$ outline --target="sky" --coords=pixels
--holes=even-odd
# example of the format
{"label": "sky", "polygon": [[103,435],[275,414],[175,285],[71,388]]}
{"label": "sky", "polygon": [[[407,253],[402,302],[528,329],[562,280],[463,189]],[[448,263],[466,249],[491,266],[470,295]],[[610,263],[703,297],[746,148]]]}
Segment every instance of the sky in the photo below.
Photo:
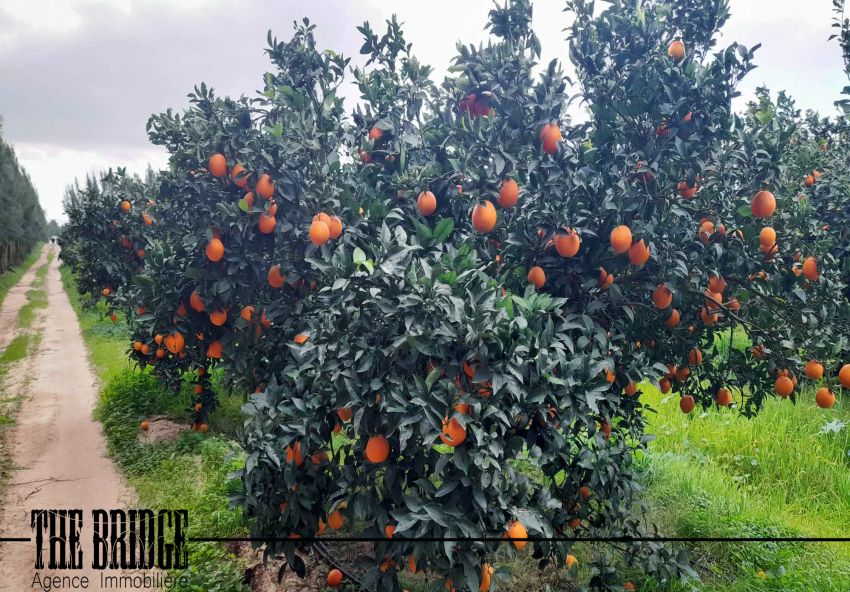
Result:
{"label": "sky", "polygon": [[[262,75],[269,67],[264,51],[268,29],[282,40],[290,36],[293,20],[306,16],[317,25],[317,44],[349,56],[356,64],[361,40],[355,27],[367,20],[380,32],[384,20],[396,13],[417,58],[434,67],[435,79],[441,80],[455,51],[455,40],[477,43],[487,37],[483,28],[492,0],[429,0],[420,3],[401,0],[242,0],[238,2],[219,0],[0,0],[0,116],[3,120],[3,136],[15,146],[19,159],[33,180],[48,218],[64,220],[61,203],[65,187],[75,178],[116,165],[141,173],[150,162],[156,169],[166,165],[166,153],[148,142],[145,127],[149,115],[171,108],[181,111],[194,84],[204,81],[221,95],[249,95],[262,86]],[[758,66],[742,84],[739,108],[759,85],[788,90],[802,109],[810,108],[832,115],[834,102],[847,82],[837,42],[828,40],[832,23],[831,0],[730,0],[732,16],[721,34],[720,43],[763,44],[755,56]],[[534,4],[534,26],[543,45],[543,64],[556,57],[567,63],[567,43],[563,30],[569,23],[560,0],[537,0]]]}

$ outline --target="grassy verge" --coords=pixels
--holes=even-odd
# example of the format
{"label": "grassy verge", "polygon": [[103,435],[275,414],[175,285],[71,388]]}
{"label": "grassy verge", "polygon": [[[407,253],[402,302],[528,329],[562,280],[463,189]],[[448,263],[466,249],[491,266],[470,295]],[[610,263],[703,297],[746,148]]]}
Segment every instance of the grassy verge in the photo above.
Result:
{"label": "grassy verge", "polygon": [[[189,536],[222,537],[246,535],[240,510],[228,508],[228,497],[238,485],[226,476],[244,462],[236,446],[224,433],[214,434],[216,426],[236,423],[225,414],[239,408],[231,396],[223,395],[222,411],[210,421],[212,431],[205,435],[190,431],[182,431],[175,441],[146,444],[140,439],[139,422],[155,415],[165,415],[187,427],[192,394],[188,386],[177,393],[162,388],[153,376],[130,365],[126,355],[126,325],[111,322],[103,308],[83,308],[71,274],[64,266],[61,271],[64,286],[78,315],[93,362],[104,386],[97,414],[106,434],[109,452],[138,494],[140,507],[185,509],[189,511]],[[238,561],[229,558],[223,544],[193,543],[190,547],[190,567],[185,573],[190,584],[180,589],[189,592],[238,592],[247,590],[243,584],[243,568]]]}
{"label": "grassy verge", "polygon": [[35,277],[27,293],[27,303],[19,310],[18,321],[18,327],[26,329],[31,327],[36,317],[36,311],[47,307],[47,294],[45,288],[46,280],[46,276],[52,255],[52,252],[48,254],[48,262],[39,267],[35,273]]}
{"label": "grassy verge", "polygon": [[0,305],[2,305],[6,295],[11,287],[18,283],[24,274],[37,260],[41,250],[43,243],[37,243],[31,252],[21,263],[21,264],[12,270],[0,275]]}

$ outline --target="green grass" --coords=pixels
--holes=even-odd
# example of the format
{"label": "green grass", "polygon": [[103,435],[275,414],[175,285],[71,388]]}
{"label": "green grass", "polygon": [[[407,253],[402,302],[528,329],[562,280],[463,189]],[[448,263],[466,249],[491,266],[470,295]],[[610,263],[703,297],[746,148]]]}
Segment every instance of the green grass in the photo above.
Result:
{"label": "green grass", "polygon": [[17,284],[26,271],[36,262],[40,253],[43,243],[38,243],[33,248],[30,254],[22,261],[20,265],[15,268],[0,275],[0,305],[2,305],[6,295],[11,287]]}
{"label": "green grass", "polygon": [[[210,420],[211,432],[205,435],[190,431],[183,431],[175,442],[146,444],[140,440],[139,422],[154,415],[165,415],[184,425],[188,425],[193,397],[190,385],[186,385],[178,392],[164,389],[151,374],[132,366],[127,359],[127,327],[110,321],[103,307],[83,308],[71,274],[64,266],[60,268],[63,283],[81,323],[85,341],[104,387],[96,414],[104,427],[109,453],[137,492],[140,507],[155,509],[189,509],[189,536],[246,536],[240,509],[229,509],[228,497],[240,484],[228,478],[230,473],[244,464],[244,456],[238,446],[224,434],[215,432],[218,426],[234,426],[233,416],[241,398],[221,393],[222,407]],[[190,568],[184,572],[190,583],[180,589],[189,592],[248,592],[242,581],[244,566],[237,560],[229,558],[223,544],[191,543],[190,548]]]}

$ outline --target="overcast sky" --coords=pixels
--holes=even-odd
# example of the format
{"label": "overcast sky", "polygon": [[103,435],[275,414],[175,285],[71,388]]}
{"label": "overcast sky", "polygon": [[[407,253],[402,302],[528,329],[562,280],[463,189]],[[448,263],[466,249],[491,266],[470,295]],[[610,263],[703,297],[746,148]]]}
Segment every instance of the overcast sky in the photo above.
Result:
{"label": "overcast sky", "polygon": [[[455,51],[454,41],[476,42],[484,38],[483,25],[492,0],[429,0],[422,2],[382,0],[240,0],[0,0],[0,116],[4,121],[4,137],[12,143],[35,184],[48,217],[62,220],[61,199],[65,186],[75,178],[109,166],[122,165],[139,172],[150,162],[157,168],[166,164],[165,152],[148,144],[144,126],[150,114],[170,108],[182,109],[194,84],[203,80],[220,94],[250,94],[259,87],[268,63],[264,55],[267,30],[271,28],[280,39],[289,37],[293,20],[307,16],[318,25],[318,43],[356,59],[361,40],[355,26],[367,20],[379,31],[385,19],[396,12],[417,57],[434,67],[439,80]],[[733,17],[724,29],[721,43],[763,44],[756,57],[758,66],[741,89],[747,99],[757,85],[789,90],[800,108],[812,108],[829,115],[845,83],[838,43],[826,41],[831,32],[831,0],[731,0]],[[544,62],[554,58],[567,59],[567,44],[562,31],[568,23],[560,0],[537,0],[533,23],[542,41]]]}

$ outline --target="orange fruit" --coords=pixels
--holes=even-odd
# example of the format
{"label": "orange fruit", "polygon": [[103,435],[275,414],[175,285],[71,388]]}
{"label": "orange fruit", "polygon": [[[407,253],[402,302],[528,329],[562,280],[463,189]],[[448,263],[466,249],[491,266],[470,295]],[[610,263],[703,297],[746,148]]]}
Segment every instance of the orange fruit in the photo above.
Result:
{"label": "orange fruit", "polygon": [[705,305],[708,310],[713,310],[719,307],[723,300],[722,294],[716,293],[709,289],[704,291],[705,301]]}
{"label": "orange fruit", "polygon": [[218,309],[210,313],[209,317],[212,324],[216,326],[222,326],[226,322],[228,315],[226,310],[222,309]]}
{"label": "orange fruit", "polygon": [[[140,352],[144,355],[148,355],[150,352],[150,346],[147,344],[142,344],[140,348]],[[114,317],[114,312],[113,315]],[[113,321],[114,323],[114,318]]]}
{"label": "orange fruit", "polygon": [[816,280],[819,276],[819,274],[817,266],[817,262],[814,257],[808,257],[803,261],[802,268],[802,272],[804,277],[810,281]]}
{"label": "orange fruit", "polygon": [[672,309],[669,317],[667,318],[666,323],[667,327],[673,328],[679,325],[680,321],[680,312],[676,309]]}
{"label": "orange fruit", "polygon": [[431,215],[437,210],[437,202],[434,194],[430,191],[424,191],[419,194],[417,202],[418,208],[421,215],[426,217]]}
{"label": "orange fruit", "polygon": [[335,240],[339,238],[343,231],[343,224],[340,218],[336,216],[331,216],[329,224],[329,234],[330,238]]}
{"label": "orange fruit", "polygon": [[342,527],[344,523],[344,518],[342,514],[339,510],[335,510],[328,515],[327,525],[336,530]]}
{"label": "orange fruit", "polygon": [[344,422],[346,422],[350,420],[353,414],[353,409],[346,407],[338,409],[337,413],[339,418]]}
{"label": "orange fruit", "polygon": [[230,176],[233,182],[237,187],[244,188],[248,181],[248,177],[243,166],[237,163],[231,169]]}
{"label": "orange fruit", "polygon": [[256,184],[255,189],[257,194],[267,200],[272,198],[275,190],[275,186],[268,174],[261,175]]}
{"label": "orange fruit", "polygon": [[335,569],[330,570],[326,578],[326,582],[329,587],[338,587],[342,582],[344,578],[342,573],[339,569],[333,568]]}
{"label": "orange fruit", "polygon": [[452,447],[460,446],[465,440],[467,436],[467,432],[454,417],[450,420],[446,417],[443,421],[442,432],[439,436],[443,443]]}
{"label": "orange fruit", "polygon": [[142,346],[143,345],[141,341],[135,341],[133,345],[133,349],[136,351],[140,351]]}
{"label": "orange fruit", "polygon": [[564,228],[563,231],[556,232],[554,239],[554,242],[556,250],[561,257],[569,258],[575,256],[579,251],[581,243],[581,239],[577,232],[573,229]]}
{"label": "orange fruit", "polygon": [[614,280],[614,276],[606,271],[604,268],[600,267],[599,270],[600,272],[598,284],[599,288],[603,290],[607,290],[613,284]]}
{"label": "orange fruit", "polygon": [[563,139],[562,132],[559,125],[551,122],[544,125],[541,129],[539,136],[539,140],[545,140],[550,138],[557,142],[561,141]]}
{"label": "orange fruit", "polygon": [[635,586],[633,582],[629,581],[626,581],[624,585],[624,591],[627,592],[634,592],[635,590]]}
{"label": "orange fruit", "polygon": [[839,372],[839,380],[842,385],[846,388],[850,388],[850,364],[846,364],[842,366]]}
{"label": "orange fruit", "polygon": [[258,223],[258,230],[263,234],[269,234],[273,233],[276,226],[276,218],[272,215],[267,212],[263,212],[260,216]]}
{"label": "orange fruit", "polygon": [[164,340],[166,347],[172,354],[176,354],[182,352],[185,346],[185,339],[181,332],[174,332],[165,337]]}
{"label": "orange fruit", "polygon": [[815,400],[817,405],[822,408],[832,408],[835,402],[835,396],[827,387],[822,387],[817,390]]}
{"label": "orange fruit", "polygon": [[483,200],[476,204],[472,211],[471,219],[473,228],[477,231],[485,234],[491,232],[495,227],[497,220],[497,214],[495,208],[491,202],[487,200]]}
{"label": "orange fruit", "polygon": [[153,224],[153,221],[147,213],[143,213],[143,216],[142,216],[144,224],[149,226]]}
{"label": "orange fruit", "polygon": [[389,524],[384,529],[386,537],[391,539],[396,529],[396,525]]}
{"label": "orange fruit", "polygon": [[309,236],[312,243],[317,246],[322,246],[330,239],[330,230],[328,224],[320,220],[312,221],[309,231]]}
{"label": "orange fruit", "polygon": [[254,193],[252,192],[247,192],[244,196],[244,198],[242,198],[246,201],[249,210],[254,207]]}
{"label": "orange fruit", "polygon": [[488,592],[490,588],[491,584],[491,577],[493,570],[488,563],[483,563],[481,566],[481,574],[480,581],[479,592]]}
{"label": "orange fruit", "polygon": [[685,47],[684,43],[680,40],[675,40],[670,43],[667,52],[668,56],[675,62],[679,62],[683,60],[685,56]]}
{"label": "orange fruit", "polygon": [[776,201],[774,196],[770,191],[763,190],[756,193],[752,199],[751,204],[751,210],[754,217],[759,218],[766,218],[773,214],[776,208]]}
{"label": "orange fruit", "polygon": [[818,380],[822,377],[824,372],[824,368],[822,364],[815,360],[811,360],[806,363],[804,371],[807,377],[813,380]]}
{"label": "orange fruit", "polygon": [[[509,523],[506,536],[518,551],[522,551],[527,544],[527,541],[522,539],[527,539],[528,535],[527,530],[523,524],[517,520],[514,520]],[[519,539],[521,540],[514,540]]]}
{"label": "orange fruit", "polygon": [[776,242],[777,235],[774,229],[770,227],[765,227],[760,230],[759,236],[760,244],[764,247],[772,247]]}
{"label": "orange fruit", "polygon": [[711,275],[709,279],[708,286],[709,290],[717,294],[722,294],[727,286],[725,279],[719,275]]}
{"label": "orange fruit", "polygon": [[120,203],[120,207],[122,211],[126,213],[130,211],[132,207],[131,203],[127,200],[124,200]]}
{"label": "orange fruit", "polygon": [[205,355],[209,358],[220,359],[223,353],[223,348],[221,342],[217,340],[213,340],[208,347]]}
{"label": "orange fruit", "polygon": [[659,284],[653,292],[652,299],[655,306],[660,309],[667,309],[672,303],[673,295],[670,289],[664,284]]}
{"label": "orange fruit", "polygon": [[630,249],[632,241],[632,234],[629,227],[625,225],[620,225],[613,229],[610,234],[610,243],[615,253],[620,254],[626,253]]}
{"label": "orange fruit", "polygon": [[650,259],[650,249],[645,244],[643,239],[642,239],[630,246],[628,253],[628,257],[631,264],[638,267],[643,265]]}
{"label": "orange fruit", "polygon": [[687,181],[683,180],[678,183],[678,191],[681,197],[687,199],[691,199],[696,195],[697,191],[697,187],[695,186],[692,187],[687,184]]}
{"label": "orange fruit", "polygon": [[386,437],[382,435],[377,435],[369,438],[365,448],[365,457],[368,462],[378,464],[387,460],[390,450],[390,445]]}
{"label": "orange fruit", "polygon": [[502,184],[499,192],[498,203],[502,208],[513,208],[517,202],[519,194],[519,187],[517,183],[514,179],[506,179]]}
{"label": "orange fruit", "polygon": [[251,322],[253,318],[255,311],[255,307],[251,305],[244,306],[240,313],[240,317],[246,321]]}
{"label": "orange fruit", "polygon": [[637,393],[638,388],[636,383],[632,380],[624,389],[624,391],[627,396],[635,396]]}
{"label": "orange fruit", "polygon": [[158,345],[159,345],[162,343],[163,339],[163,335],[161,334],[157,334],[154,338],[155,343]]}
{"label": "orange fruit", "polygon": [[694,347],[689,353],[688,359],[691,366],[697,366],[701,364],[703,360],[703,355],[700,349]]}
{"label": "orange fruit", "polygon": [[140,424],[140,429],[144,431],[147,431],[149,428],[149,424],[148,420],[143,420]]}
{"label": "orange fruit", "polygon": [[791,379],[787,376],[779,376],[775,383],[775,392],[781,397],[788,397],[793,391],[794,385]]}
{"label": "orange fruit", "polygon": [[815,183],[815,177],[812,175],[807,175],[804,180],[804,183],[806,187],[812,187]]}
{"label": "orange fruit", "polygon": [[203,302],[197,289],[191,293],[189,301],[190,307],[197,312],[203,312],[205,308],[204,302]]}
{"label": "orange fruit", "polygon": [[269,285],[273,288],[277,289],[282,288],[285,284],[285,276],[281,272],[281,266],[278,264],[274,264],[269,270],[267,276],[267,280]]}
{"label": "orange fruit", "polygon": [[717,390],[715,397],[715,400],[718,406],[728,406],[732,404],[733,398],[731,392],[726,387],[722,387]]}
{"label": "orange fruit", "polygon": [[302,466],[304,462],[300,440],[293,443],[286,447],[286,457],[285,462],[288,464],[294,464],[297,466]]}
{"label": "orange fruit", "polygon": [[368,134],[368,138],[373,141],[380,139],[383,135],[383,130],[377,127],[372,127]]}
{"label": "orange fruit", "polygon": [[293,341],[297,344],[303,344],[308,341],[309,337],[309,335],[305,333],[298,333],[293,339]]}
{"label": "orange fruit", "polygon": [[217,238],[213,238],[207,243],[205,252],[208,259],[213,262],[217,262],[221,260],[224,254],[224,246],[221,240]]}
{"label": "orange fruit", "polygon": [[538,266],[533,266],[529,271],[527,276],[528,282],[533,284],[537,289],[541,289],[545,285],[546,279],[545,273],[543,269]]}
{"label": "orange fruit", "polygon": [[227,165],[225,157],[219,153],[215,153],[209,158],[208,169],[211,174],[216,177],[221,177],[225,175],[227,171]]}
{"label": "orange fruit", "polygon": [[672,388],[672,385],[670,379],[666,377],[659,379],[659,389],[662,394],[666,394],[670,392]]}
{"label": "orange fruit", "polygon": [[196,384],[193,389],[193,392],[196,394],[201,394],[203,391],[203,386],[200,384]]}
{"label": "orange fruit", "polygon": [[570,554],[568,554],[565,560],[565,564],[567,569],[570,570],[578,564],[578,560],[577,559],[574,555]]}
{"label": "orange fruit", "polygon": [[692,395],[685,395],[680,398],[679,406],[682,412],[688,414],[692,412],[695,406],[695,401]]}

